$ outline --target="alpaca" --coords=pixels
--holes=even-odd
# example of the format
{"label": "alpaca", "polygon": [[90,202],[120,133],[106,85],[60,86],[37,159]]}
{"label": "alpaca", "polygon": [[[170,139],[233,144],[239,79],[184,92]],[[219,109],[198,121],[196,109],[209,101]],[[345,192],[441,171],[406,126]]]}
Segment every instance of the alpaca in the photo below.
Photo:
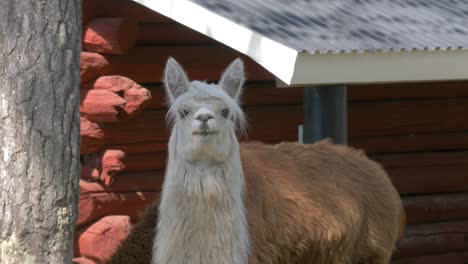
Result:
{"label": "alpaca", "polygon": [[309,263],[350,264],[371,263],[380,264],[389,263],[396,241],[402,234],[405,223],[401,201],[389,178],[380,165],[368,159],[362,152],[345,146],[335,145],[326,140],[314,144],[282,143],[275,145],[268,145],[258,142],[238,144],[237,135],[245,130],[245,119],[239,103],[244,81],[243,61],[237,59],[228,66],[217,85],[196,81],[190,83],[184,69],[171,57],[166,66],[164,81],[170,104],[168,115],[172,128],[168,150],[168,162],[161,197],[142,222],[138,224],[116,253],[111,263],[149,263],[158,264],[181,263],[206,264]]}

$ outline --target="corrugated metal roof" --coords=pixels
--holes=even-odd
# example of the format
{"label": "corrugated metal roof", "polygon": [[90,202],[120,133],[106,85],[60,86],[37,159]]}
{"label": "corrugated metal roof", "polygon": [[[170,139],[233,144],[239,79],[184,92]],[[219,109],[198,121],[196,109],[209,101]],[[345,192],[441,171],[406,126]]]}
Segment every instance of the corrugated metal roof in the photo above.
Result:
{"label": "corrugated metal roof", "polygon": [[468,49],[468,0],[191,0],[191,1],[273,40],[300,51],[307,51],[311,53],[342,52],[387,51],[437,49]]}

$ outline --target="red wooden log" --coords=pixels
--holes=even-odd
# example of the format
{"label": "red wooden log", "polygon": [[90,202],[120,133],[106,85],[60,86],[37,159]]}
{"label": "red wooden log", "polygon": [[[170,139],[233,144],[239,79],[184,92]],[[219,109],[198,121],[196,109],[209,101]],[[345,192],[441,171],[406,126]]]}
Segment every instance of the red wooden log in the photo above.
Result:
{"label": "red wooden log", "polygon": [[79,258],[74,258],[72,262],[74,263],[72,264],[96,264],[96,262],[87,258],[83,257],[77,257]]}
{"label": "red wooden log", "polygon": [[[254,83],[246,83],[241,100],[243,106],[256,106],[279,105],[302,105],[303,101],[303,88],[298,87],[290,88],[276,88],[276,82],[262,82],[258,83],[252,82]],[[167,102],[165,93],[162,85],[151,85],[146,87],[151,91],[153,99],[147,109],[167,109]]]}
{"label": "red wooden log", "polygon": [[[261,140],[267,142],[292,141],[297,141],[298,129],[298,125],[302,123],[302,106],[280,106],[276,105],[267,107],[246,107],[245,109],[249,122],[249,127],[247,136],[242,139],[255,140]],[[99,146],[106,145],[131,144],[146,142],[167,142],[168,136],[170,132],[166,125],[166,111],[144,111],[128,121],[119,123],[109,123],[103,128],[104,134],[104,141],[89,142],[90,145],[95,145]]]}
{"label": "red wooden log", "polygon": [[468,251],[468,240],[466,239],[468,236],[468,221],[462,221],[460,222],[446,222],[416,225],[408,226],[405,236],[398,242],[397,246],[398,250],[394,257],[399,258],[412,257],[453,252],[458,251]]}
{"label": "red wooden log", "polygon": [[151,23],[163,23],[174,22],[174,21],[144,6],[134,1],[128,0],[99,0],[101,7],[98,13],[100,17],[128,17],[136,20],[140,22]]}
{"label": "red wooden log", "polygon": [[125,99],[125,103],[123,107],[123,112],[124,118],[128,118],[133,116],[139,112],[147,106],[151,101],[151,94],[149,91],[130,79],[123,76],[104,76],[99,78],[88,86],[95,90],[102,90],[111,91],[120,95]]}
{"label": "red wooden log", "polygon": [[89,52],[82,52],[80,58],[81,58],[80,65],[80,69],[81,83],[86,83],[95,79],[100,76],[102,76],[110,73],[112,70],[107,59],[103,56],[101,54]]}
{"label": "red wooden log", "polygon": [[443,98],[468,97],[468,82],[464,81],[439,81],[435,82],[405,83],[370,84],[360,85],[348,85],[348,100],[353,101],[364,101],[410,99],[437,98]]}
{"label": "red wooden log", "polygon": [[98,155],[88,155],[82,157],[82,163],[81,178],[87,180],[98,181],[104,183],[107,187],[113,182],[117,175],[125,169],[124,161],[126,156],[124,152],[120,150],[106,150]]}
{"label": "red wooden log", "polygon": [[87,119],[83,117],[80,117],[80,125],[81,145],[80,154],[87,154],[99,151],[99,144],[103,144],[104,134],[102,128],[99,124],[92,122]]}
{"label": "red wooden log", "polygon": [[84,32],[83,45],[86,50],[92,52],[96,52],[108,54],[126,54],[131,48],[135,47],[138,30],[138,24],[136,20],[123,17],[102,17],[98,18],[94,18],[83,27]]}
{"label": "red wooden log", "polygon": [[159,192],[149,191],[151,192],[127,192],[123,193],[103,192],[98,193],[94,192],[90,192],[84,188],[86,186],[81,186],[80,191],[80,199],[78,207],[78,214],[77,227],[82,226],[104,216],[111,215],[128,215],[134,223],[136,221],[141,217],[144,212],[154,201],[159,194]]}
{"label": "red wooden log", "polygon": [[137,154],[146,153],[157,153],[161,152],[166,153],[167,151],[167,142],[142,142],[140,143],[119,144],[113,145],[109,145],[108,147],[112,149],[118,149],[123,151],[128,154],[139,153]]}
{"label": "red wooden log", "polygon": [[131,172],[149,171],[160,170],[164,170],[166,166],[167,152],[163,151],[163,152],[146,153],[140,154],[129,154],[125,164],[126,164],[126,171]]}
{"label": "red wooden log", "polygon": [[423,256],[408,258],[399,259],[392,261],[392,264],[466,264],[468,259],[468,252],[458,252],[442,254],[431,255]]}
{"label": "red wooden log", "polygon": [[421,100],[383,101],[376,103],[351,103],[348,108],[349,124],[349,138],[355,138],[385,136],[389,136],[406,135],[410,134],[463,131],[468,130],[468,122],[466,122],[466,116],[468,116],[468,98],[459,97],[461,98],[435,99]]}
{"label": "red wooden log", "polygon": [[403,154],[399,153],[395,154],[388,154],[372,155],[371,157],[375,160],[382,164],[386,168],[407,168],[430,167],[445,167],[468,166],[468,151],[462,152],[435,152],[413,153],[407,153]]}
{"label": "red wooden log", "polygon": [[83,0],[83,25],[84,25],[93,18],[98,17],[125,17],[133,19],[139,22],[148,23],[164,23],[175,22],[170,19],[134,1],[128,0]]}
{"label": "red wooden log", "polygon": [[131,228],[130,218],[127,216],[114,215],[112,216],[108,216],[101,219],[87,228],[80,234],[78,244],[79,242],[79,251],[81,255],[87,258],[95,260],[99,263],[106,263],[112,256],[123,240],[127,237],[130,232]]}
{"label": "red wooden log", "polygon": [[468,133],[462,131],[458,132],[437,133],[425,134],[412,134],[393,136],[366,137],[364,138],[350,138],[349,143],[350,145],[365,149],[367,153],[382,153],[418,151],[455,150],[459,151],[468,149]]}
{"label": "red wooden log", "polygon": [[442,194],[418,196],[403,197],[402,198],[406,213],[408,223],[412,224],[452,220],[461,220],[468,219],[468,193],[457,193],[453,194]]}
{"label": "red wooden log", "polygon": [[164,177],[164,171],[149,171],[151,172],[127,173],[128,172],[123,173],[118,177],[115,180],[110,186],[104,186],[100,184],[93,182],[88,182],[84,180],[80,180],[80,188],[84,190],[82,192],[87,194],[94,193],[116,193],[135,192],[142,191],[155,192],[159,192],[161,188]]}
{"label": "red wooden log", "polygon": [[92,90],[82,89],[80,97],[81,100],[80,105],[80,114],[84,117],[91,121],[96,122],[117,122],[124,119],[124,109],[126,102],[122,97],[111,91],[103,90],[98,90],[90,89]]}
{"label": "red wooden log", "polygon": [[187,72],[189,76],[192,80],[219,80],[222,70],[237,57],[244,58],[247,78],[252,81],[259,80],[274,80],[274,76],[258,64],[251,59],[240,53],[230,48],[224,46],[210,45],[202,45],[200,46],[138,46],[133,49],[127,54],[118,56],[112,55],[106,55],[105,57],[110,63],[111,71],[106,74],[98,75],[123,75],[133,80],[138,83],[161,83],[166,60],[171,56],[178,60]]}
{"label": "red wooden log", "polygon": [[181,24],[177,23],[144,23],[139,25],[139,29],[138,33],[137,42],[138,44],[151,45],[178,45],[185,44],[183,45],[192,44],[198,45],[203,44],[218,44],[220,43],[211,38],[185,26]]}
{"label": "red wooden log", "polygon": [[448,167],[438,167],[416,168],[391,168],[387,170],[394,184],[400,193],[405,194],[437,193],[448,192],[468,191],[468,184],[466,184],[466,177],[468,169],[468,166],[464,167],[455,167],[452,166]]}

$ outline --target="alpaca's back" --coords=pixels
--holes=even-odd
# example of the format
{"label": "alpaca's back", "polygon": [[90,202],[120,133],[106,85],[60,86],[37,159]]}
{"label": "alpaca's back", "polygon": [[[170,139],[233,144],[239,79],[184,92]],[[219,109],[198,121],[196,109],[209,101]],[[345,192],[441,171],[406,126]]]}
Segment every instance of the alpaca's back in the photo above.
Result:
{"label": "alpaca's back", "polygon": [[[241,143],[241,155],[247,191],[246,206],[251,242],[251,251],[250,264],[265,263],[359,263],[387,263],[396,240],[402,231],[404,219],[401,202],[397,193],[383,169],[359,152],[346,147],[333,145],[325,141],[309,145],[293,143],[284,143],[274,146],[265,145],[261,143]],[[154,234],[157,203],[146,218],[138,225],[118,251],[112,263],[149,263],[151,258],[147,243],[151,243],[148,234]]]}
{"label": "alpaca's back", "polygon": [[384,263],[389,258],[395,242],[401,232],[403,215],[401,202],[397,193],[383,169],[359,152],[343,146],[338,146],[325,141],[310,145],[292,143],[284,143],[274,146],[270,146],[259,143],[242,144],[241,153],[247,189],[246,205],[252,244],[252,251],[251,263],[355,263],[362,260],[366,263]]}

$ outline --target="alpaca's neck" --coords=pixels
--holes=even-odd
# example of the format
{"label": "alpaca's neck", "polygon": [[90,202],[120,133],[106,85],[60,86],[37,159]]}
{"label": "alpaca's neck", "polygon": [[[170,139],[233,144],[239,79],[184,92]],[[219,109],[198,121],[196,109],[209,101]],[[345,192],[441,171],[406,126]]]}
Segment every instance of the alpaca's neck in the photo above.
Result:
{"label": "alpaca's neck", "polygon": [[188,162],[171,157],[169,159],[160,207],[160,211],[153,263],[163,264],[170,263],[203,263],[207,264],[238,263],[246,263],[249,241],[243,203],[244,187],[244,181],[237,143],[236,148],[226,162],[221,164],[214,164],[199,162]]}

